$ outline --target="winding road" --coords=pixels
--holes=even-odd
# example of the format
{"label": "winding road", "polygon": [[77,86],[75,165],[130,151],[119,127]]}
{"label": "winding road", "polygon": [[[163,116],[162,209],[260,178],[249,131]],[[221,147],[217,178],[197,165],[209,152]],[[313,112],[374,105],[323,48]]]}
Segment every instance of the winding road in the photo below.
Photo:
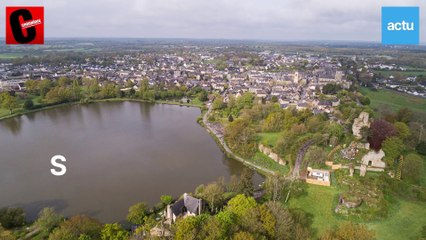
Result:
{"label": "winding road", "polygon": [[301,147],[297,155],[295,165],[292,171],[291,178],[294,180],[300,178],[300,167],[302,163],[306,152],[309,148],[314,142],[313,140],[309,140]]}
{"label": "winding road", "polygon": [[[221,133],[213,127],[213,124],[208,121],[208,117],[212,111],[212,103],[207,112],[203,117],[203,122],[208,132],[212,133],[217,138],[219,142],[222,146],[225,151],[233,158],[252,168],[257,169],[266,173],[271,174],[275,174],[275,172],[265,168],[252,163],[240,157],[233,153],[231,149],[227,145],[225,141],[222,133]],[[305,153],[314,142],[313,140],[309,140],[303,144],[298,153],[296,158],[295,165],[292,170],[291,174],[286,177],[291,180],[295,180],[300,178],[300,168],[302,164]]]}

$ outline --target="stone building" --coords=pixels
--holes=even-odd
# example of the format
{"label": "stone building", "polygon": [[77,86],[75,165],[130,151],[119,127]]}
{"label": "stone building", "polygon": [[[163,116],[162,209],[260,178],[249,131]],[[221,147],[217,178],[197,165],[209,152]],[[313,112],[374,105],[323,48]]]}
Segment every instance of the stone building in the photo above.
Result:
{"label": "stone building", "polygon": [[361,112],[358,118],[355,118],[354,121],[352,128],[353,135],[354,135],[358,140],[362,138],[361,131],[362,128],[365,127],[370,127],[369,116],[370,115],[366,112]]}
{"label": "stone building", "polygon": [[195,198],[191,196],[186,193],[184,193],[183,198],[179,200],[173,204],[168,205],[165,211],[166,223],[167,223],[171,224],[175,222],[178,217],[183,217],[200,215],[202,210],[203,201],[200,199]]}

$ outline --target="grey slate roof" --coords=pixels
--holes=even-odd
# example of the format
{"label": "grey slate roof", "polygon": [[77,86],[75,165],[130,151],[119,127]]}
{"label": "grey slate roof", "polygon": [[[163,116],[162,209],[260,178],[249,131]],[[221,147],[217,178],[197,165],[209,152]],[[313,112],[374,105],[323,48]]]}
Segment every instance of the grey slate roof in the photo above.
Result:
{"label": "grey slate roof", "polygon": [[201,199],[198,199],[191,196],[185,193],[183,199],[180,200],[173,204],[171,207],[172,212],[177,216],[178,216],[184,212],[184,208],[186,208],[186,210],[192,213],[197,213],[198,211],[198,209],[201,204]]}

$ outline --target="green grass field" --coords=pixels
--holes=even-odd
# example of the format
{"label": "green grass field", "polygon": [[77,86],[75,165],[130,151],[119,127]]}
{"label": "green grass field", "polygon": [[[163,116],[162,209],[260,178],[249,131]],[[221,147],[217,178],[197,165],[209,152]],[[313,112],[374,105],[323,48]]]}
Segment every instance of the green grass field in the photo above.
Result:
{"label": "green grass field", "polygon": [[[426,224],[426,203],[422,202],[403,201],[401,200],[393,207],[393,211],[389,217],[384,220],[367,223],[364,222],[368,227],[376,232],[377,239],[395,240],[406,239],[418,239],[421,228]],[[337,203],[339,190],[334,187],[328,187],[312,185],[308,185],[307,191],[307,195],[297,199],[291,199],[288,204],[292,208],[300,208],[313,215],[313,227],[317,236],[321,235],[324,231],[345,221],[334,214],[334,209]]]}
{"label": "green grass field", "polygon": [[361,88],[361,93],[362,93],[370,98],[371,103],[370,105],[373,109],[378,110],[385,108],[388,108],[389,110],[396,111],[403,108],[407,108],[414,112],[416,118],[419,118],[422,122],[426,122],[426,99],[424,98],[416,97],[401,93],[385,89],[381,89],[377,91],[373,91],[369,89],[365,88]]}
{"label": "green grass field", "polygon": [[313,215],[313,223],[312,227],[318,236],[328,229],[333,227],[339,225],[340,221],[334,214],[334,209],[336,204],[338,193],[337,189],[334,187],[329,187],[313,185],[308,185],[307,190],[307,195],[296,199],[291,199],[288,203],[290,208],[299,208]]}
{"label": "green grass field", "polygon": [[259,139],[262,144],[270,146],[275,146],[280,135],[280,133],[261,133],[258,135],[260,139]]}
{"label": "green grass field", "polygon": [[415,71],[414,69],[412,70],[410,69],[406,71],[398,71],[380,70],[374,70],[374,73],[379,73],[384,76],[387,77],[388,77],[391,75],[396,76],[394,75],[399,74],[406,77],[412,77],[420,75],[426,75],[426,70],[416,69]]}
{"label": "green grass field", "polygon": [[277,172],[281,173],[283,175],[287,175],[288,171],[289,173],[289,169],[288,165],[286,165],[284,166],[279,164],[270,158],[266,155],[260,152],[256,152],[255,156],[249,161],[259,166],[261,166],[271,170]]}
{"label": "green grass field", "polygon": [[376,231],[377,239],[388,239],[392,240],[405,239],[409,240],[412,239],[419,239],[420,232],[423,226],[426,225],[426,203],[421,203],[405,201],[400,201],[398,205],[397,211],[386,219],[379,222],[376,222],[369,224],[370,228]]}

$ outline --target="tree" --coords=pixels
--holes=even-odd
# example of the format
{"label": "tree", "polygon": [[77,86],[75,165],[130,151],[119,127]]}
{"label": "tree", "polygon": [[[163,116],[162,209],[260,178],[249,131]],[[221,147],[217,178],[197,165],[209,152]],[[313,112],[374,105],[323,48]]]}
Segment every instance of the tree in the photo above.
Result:
{"label": "tree", "polygon": [[140,202],[130,207],[129,210],[127,217],[127,220],[132,223],[136,225],[140,225],[144,223],[144,219],[147,214],[147,210],[148,208],[146,204],[142,202]]}
{"label": "tree", "polygon": [[305,160],[307,161],[310,166],[319,167],[324,163],[327,157],[327,153],[321,148],[317,146],[313,146],[309,148],[305,156]]}
{"label": "tree", "polygon": [[254,191],[254,187],[253,182],[254,171],[248,168],[244,168],[240,176],[239,180],[238,189],[238,193],[241,193],[247,196],[252,196]]}
{"label": "tree", "polygon": [[[295,223],[290,212],[281,205],[281,203],[277,202],[267,202],[265,205],[268,207],[272,215],[274,216],[276,224],[275,225],[275,239],[293,239]],[[305,226],[308,227],[310,226]]]}
{"label": "tree", "polygon": [[100,96],[103,98],[113,98],[117,96],[117,89],[119,92],[119,89],[112,83],[107,83],[101,88],[100,92]]}
{"label": "tree", "polygon": [[169,195],[162,195],[160,198],[160,200],[164,206],[166,206],[172,203],[173,201],[173,197]]}
{"label": "tree", "polygon": [[240,179],[238,176],[234,175],[232,175],[226,187],[227,192],[238,193],[239,193]]}
{"label": "tree", "polygon": [[209,183],[204,189],[202,193],[202,197],[209,205],[211,212],[216,212],[215,206],[216,208],[223,200],[223,196],[224,190],[222,186],[216,183]]}
{"label": "tree", "polygon": [[421,142],[416,146],[416,150],[419,154],[426,155],[426,142],[424,141]]}
{"label": "tree", "polygon": [[402,174],[402,178],[407,181],[411,183],[415,183],[416,184],[420,182],[422,178],[423,174],[424,164],[423,160],[419,155],[411,153],[406,156],[403,163]]}
{"label": "tree", "polygon": [[275,228],[276,220],[269,209],[266,205],[259,205],[249,210],[244,214],[242,215],[241,220],[241,227],[254,235],[265,237],[268,239],[275,239]]}
{"label": "tree", "polygon": [[375,239],[375,235],[374,231],[368,229],[366,226],[359,224],[351,222],[346,222],[342,224],[336,229],[332,229],[325,232],[320,238],[322,240],[371,240]]}
{"label": "tree", "polygon": [[25,82],[26,92],[31,94],[38,95],[40,94],[38,86],[38,81],[33,80],[29,80]]}
{"label": "tree", "polygon": [[18,106],[17,102],[16,97],[12,96],[8,93],[3,93],[1,97],[2,101],[2,107],[9,110],[10,112],[11,115],[12,113],[14,108],[17,108]]}
{"label": "tree", "polygon": [[89,98],[96,99],[100,90],[99,83],[97,79],[83,79],[84,86],[85,85],[86,85]]}
{"label": "tree", "polygon": [[41,97],[44,98],[47,93],[48,93],[52,86],[52,82],[50,80],[46,79],[41,81],[37,83],[38,90],[39,92]]}
{"label": "tree", "polygon": [[57,85],[63,87],[64,87],[68,86],[71,82],[69,78],[65,77],[60,77],[57,81]]}
{"label": "tree", "polygon": [[258,205],[253,197],[246,197],[246,196],[242,194],[238,194],[233,198],[229,201],[226,209],[240,218],[241,217],[246,214],[249,210],[254,208]]}
{"label": "tree", "polygon": [[251,108],[253,105],[254,95],[250,92],[245,92],[244,94],[236,99],[236,103],[235,104],[238,112],[242,109],[247,108]]}
{"label": "tree", "polygon": [[0,209],[0,225],[5,228],[8,229],[18,227],[25,225],[25,214],[23,209],[21,208],[4,208]]}
{"label": "tree", "polygon": [[332,95],[337,93],[337,92],[341,90],[341,86],[340,85],[332,84],[333,83],[329,83],[325,85],[322,90],[323,93],[326,94]]}
{"label": "tree", "polygon": [[175,239],[178,240],[193,240],[197,239],[198,236],[203,224],[206,220],[206,216],[202,215],[198,215],[200,216],[191,216],[178,220],[175,225]]}
{"label": "tree", "polygon": [[29,98],[27,98],[24,103],[23,105],[24,109],[30,110],[31,109],[35,106],[34,105],[33,101]]}
{"label": "tree", "polygon": [[236,215],[229,211],[224,210],[226,211],[222,211],[215,215],[214,217],[218,222],[221,228],[223,233],[225,236],[229,236],[236,226]]}
{"label": "tree", "polygon": [[79,239],[79,237],[83,235],[87,235],[91,239],[95,240],[96,239],[100,239],[102,226],[100,222],[95,219],[88,217],[84,215],[77,215],[79,216],[74,216],[70,218],[70,219],[66,221],[61,223],[59,227],[54,230],[49,236],[49,240],[72,240]]}
{"label": "tree", "polygon": [[39,213],[37,221],[35,223],[43,232],[49,234],[47,233],[53,232],[51,231],[60,225],[60,224],[63,220],[63,216],[55,212],[56,211],[52,208],[43,208]]}
{"label": "tree", "polygon": [[78,238],[78,240],[91,240],[93,239],[89,236],[84,234],[81,234]]}
{"label": "tree", "polygon": [[383,142],[382,146],[384,153],[385,151],[385,155],[384,159],[388,165],[389,166],[393,166],[394,161],[401,155],[405,148],[405,146],[403,142],[400,138],[396,137],[389,137]]}
{"label": "tree", "polygon": [[71,90],[72,88],[72,95],[74,100],[77,100],[81,98],[81,88],[80,84],[78,80],[74,79],[72,83]]}
{"label": "tree", "polygon": [[212,104],[212,105],[213,110],[219,110],[225,107],[225,105],[223,97],[219,96],[217,96],[214,100]]}
{"label": "tree", "polygon": [[283,129],[284,116],[282,112],[271,112],[263,122],[262,125],[262,131],[267,132],[277,132]]}
{"label": "tree", "polygon": [[295,135],[292,131],[285,131],[278,139],[275,148],[274,148],[276,152],[282,156],[283,156],[289,153],[290,150],[293,143],[294,143]]}
{"label": "tree", "polygon": [[231,149],[243,157],[249,157],[253,156],[256,150],[256,134],[254,130],[250,125],[249,121],[245,119],[237,119],[229,124],[225,129],[225,139]]}
{"label": "tree", "polygon": [[397,132],[399,138],[403,140],[407,139],[411,134],[409,127],[403,122],[396,122],[395,121],[394,126]]}
{"label": "tree", "polygon": [[398,111],[395,115],[395,120],[399,122],[404,122],[402,123],[408,124],[411,120],[413,117],[413,112],[407,108],[403,108],[399,110]]}
{"label": "tree", "polygon": [[115,224],[105,224],[101,232],[101,239],[104,240],[125,240],[129,239],[129,232],[124,229],[123,229],[121,225],[117,223],[113,223]]}
{"label": "tree", "polygon": [[232,239],[235,240],[255,240],[255,238],[251,233],[245,232],[240,231],[240,232],[235,233]]}
{"label": "tree", "polygon": [[393,136],[397,134],[395,127],[390,123],[384,120],[379,119],[374,121],[373,122],[370,127],[371,131],[371,136],[369,140],[370,145],[374,150],[378,151],[381,149],[383,141],[387,138]]}
{"label": "tree", "polygon": [[265,182],[265,188],[266,192],[270,197],[273,202],[279,201],[283,198],[284,192],[285,182],[285,178],[279,175],[268,175]]}
{"label": "tree", "polygon": [[5,230],[0,224],[0,239],[3,240],[16,240],[16,238],[12,233],[11,231]]}
{"label": "tree", "polygon": [[359,99],[361,104],[365,106],[368,105],[370,105],[371,102],[369,97],[365,96],[364,96]]}
{"label": "tree", "polygon": [[50,91],[46,94],[45,98],[48,103],[56,104],[59,103],[68,102],[73,100],[72,93],[71,89],[68,87],[58,87],[60,86],[50,89]]}
{"label": "tree", "polygon": [[202,102],[204,102],[208,100],[208,93],[204,90],[203,90],[199,92],[197,98]]}

